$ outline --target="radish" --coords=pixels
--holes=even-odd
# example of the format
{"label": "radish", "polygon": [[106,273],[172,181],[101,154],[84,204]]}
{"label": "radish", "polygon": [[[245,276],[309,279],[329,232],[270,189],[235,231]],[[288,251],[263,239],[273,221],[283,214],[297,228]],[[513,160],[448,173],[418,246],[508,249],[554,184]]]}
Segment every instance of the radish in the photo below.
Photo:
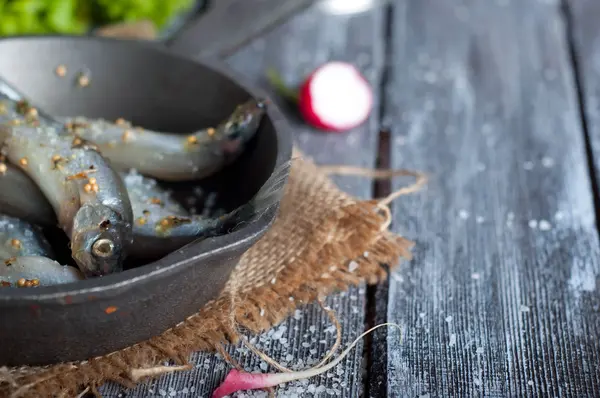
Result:
{"label": "radish", "polygon": [[277,74],[272,70],[268,72],[268,78],[279,92],[286,97],[296,103],[302,116],[307,123],[318,129],[335,132],[343,132],[359,126],[367,120],[373,108],[373,94],[369,83],[366,79],[354,65],[345,62],[333,61],[325,64],[315,69],[304,81],[297,92],[285,86]]}
{"label": "radish", "polygon": [[352,350],[362,338],[378,328],[386,326],[391,326],[398,329],[402,334],[402,329],[398,324],[392,323],[384,323],[375,326],[363,333],[357,338],[336,358],[326,364],[302,371],[298,371],[282,373],[270,373],[264,374],[258,373],[249,373],[235,369],[230,370],[225,379],[219,387],[213,391],[211,398],[223,398],[230,395],[235,392],[245,390],[263,389],[276,386],[293,381],[314,377],[324,373],[338,365]]}

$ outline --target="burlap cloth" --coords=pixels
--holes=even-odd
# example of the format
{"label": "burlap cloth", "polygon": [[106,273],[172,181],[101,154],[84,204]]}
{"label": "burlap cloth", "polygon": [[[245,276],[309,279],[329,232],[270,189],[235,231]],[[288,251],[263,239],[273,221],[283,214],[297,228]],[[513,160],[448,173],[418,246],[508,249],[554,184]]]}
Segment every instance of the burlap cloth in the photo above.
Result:
{"label": "burlap cloth", "polygon": [[[152,339],[106,356],[84,361],[45,367],[0,368],[0,396],[29,397],[73,397],[85,390],[92,391],[107,381],[114,381],[130,387],[141,380],[139,370],[159,366],[169,359],[185,365],[190,352],[201,350],[215,350],[222,344],[238,341],[238,332],[232,321],[234,313],[237,325],[255,333],[262,332],[281,322],[299,306],[317,298],[362,282],[376,283],[386,276],[385,265],[396,266],[401,257],[409,258],[411,242],[388,231],[389,213],[382,212],[376,201],[361,201],[339,190],[321,169],[296,150],[290,176],[277,220],[268,233],[244,255],[219,298],[199,309],[197,313],[175,327]],[[357,262],[352,267],[348,267],[350,261]]]}

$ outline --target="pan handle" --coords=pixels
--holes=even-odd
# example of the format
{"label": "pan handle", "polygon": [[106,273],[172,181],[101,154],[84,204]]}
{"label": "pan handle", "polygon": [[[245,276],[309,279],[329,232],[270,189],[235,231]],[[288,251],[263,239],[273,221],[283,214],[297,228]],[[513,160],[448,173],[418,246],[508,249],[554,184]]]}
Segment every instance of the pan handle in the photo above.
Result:
{"label": "pan handle", "polygon": [[213,0],[208,3],[206,11],[186,24],[171,38],[166,41],[166,45],[175,52],[185,56],[196,58],[225,58],[258,36],[315,2],[315,0],[263,0],[259,1],[245,0]]}

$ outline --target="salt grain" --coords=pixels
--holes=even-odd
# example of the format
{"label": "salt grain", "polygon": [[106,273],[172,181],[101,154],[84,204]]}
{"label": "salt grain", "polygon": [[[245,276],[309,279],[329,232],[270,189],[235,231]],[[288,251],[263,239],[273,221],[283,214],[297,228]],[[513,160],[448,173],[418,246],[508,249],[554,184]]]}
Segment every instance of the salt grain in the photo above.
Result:
{"label": "salt grain", "polygon": [[471,276],[472,279],[476,280],[480,279],[480,274],[478,273],[472,273]]}
{"label": "salt grain", "polygon": [[363,253],[363,257],[368,258],[370,253],[367,251],[366,251]]}
{"label": "salt grain", "polygon": [[459,217],[464,220],[468,219],[469,217],[469,213],[465,210],[460,210],[459,213]]}
{"label": "salt grain", "polygon": [[531,229],[536,229],[538,225],[538,224],[537,220],[529,220],[528,224]]}
{"label": "salt grain", "polygon": [[525,163],[524,161],[523,168],[526,170],[532,170],[534,167],[534,163],[531,161],[526,161]]}
{"label": "salt grain", "polygon": [[449,316],[445,318],[445,321],[448,323],[452,322],[453,318],[452,316]]}
{"label": "salt grain", "polygon": [[348,264],[348,269],[350,272],[354,272],[355,270],[359,268],[359,264],[355,261],[350,261],[349,266]]}
{"label": "salt grain", "polygon": [[526,313],[530,311],[530,308],[528,306],[522,305],[520,307],[520,312]]}
{"label": "salt grain", "polygon": [[540,220],[539,225],[539,229],[542,231],[547,231],[551,229],[551,225],[548,221],[544,220]]}
{"label": "salt grain", "polygon": [[422,312],[419,314],[420,318],[424,318],[426,315],[426,313]]}
{"label": "salt grain", "polygon": [[484,353],[484,351],[483,347],[479,347],[476,349],[476,353],[480,355]]}
{"label": "salt grain", "polygon": [[531,379],[529,382],[528,380],[528,385],[531,386],[535,385],[534,384],[534,383]]}
{"label": "salt grain", "polygon": [[476,221],[479,224],[483,223],[485,220],[486,219],[482,216],[477,216]]}
{"label": "salt grain", "polygon": [[455,335],[454,333],[450,335],[449,346],[451,347],[455,346],[456,342],[456,333]]}
{"label": "salt grain", "polygon": [[550,168],[554,166],[554,160],[551,158],[546,156],[542,158],[541,162],[542,166],[546,168]]}

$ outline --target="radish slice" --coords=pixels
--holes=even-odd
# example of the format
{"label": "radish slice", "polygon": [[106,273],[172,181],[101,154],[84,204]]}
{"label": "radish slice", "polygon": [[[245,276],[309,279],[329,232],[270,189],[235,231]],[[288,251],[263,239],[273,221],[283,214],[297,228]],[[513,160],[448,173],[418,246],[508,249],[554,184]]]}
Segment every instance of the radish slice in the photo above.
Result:
{"label": "radish slice", "polygon": [[320,129],[339,132],[345,131],[361,125],[369,116],[373,107],[373,95],[370,85],[355,66],[342,62],[330,62],[314,70],[301,87],[299,95],[299,103],[300,111],[307,122]]}

